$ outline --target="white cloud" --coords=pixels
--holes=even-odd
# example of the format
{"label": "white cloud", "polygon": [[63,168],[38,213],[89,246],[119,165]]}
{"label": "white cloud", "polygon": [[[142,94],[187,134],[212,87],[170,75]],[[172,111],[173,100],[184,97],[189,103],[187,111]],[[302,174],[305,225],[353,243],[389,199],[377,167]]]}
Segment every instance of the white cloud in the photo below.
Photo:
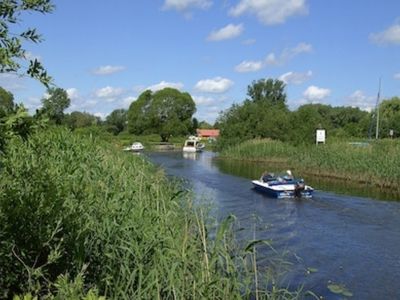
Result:
{"label": "white cloud", "polygon": [[133,102],[137,100],[137,97],[136,97],[131,96],[127,97],[121,100],[121,104],[123,108],[128,109],[132,102]]}
{"label": "white cloud", "polygon": [[109,86],[105,86],[107,87],[101,88],[95,91],[95,96],[98,98],[106,99],[108,102],[112,102],[116,100],[116,98],[122,95],[124,91],[122,88],[116,88]]}
{"label": "white cloud", "polygon": [[192,95],[193,99],[197,105],[209,105],[215,103],[215,99],[211,97],[199,96],[193,96]]}
{"label": "white cloud", "polygon": [[374,106],[375,98],[376,97],[370,96],[366,96],[361,90],[357,90],[351,94],[347,99],[348,106],[349,105],[353,107],[358,107],[362,110],[366,111],[371,112]]}
{"label": "white cloud", "polygon": [[253,72],[258,71],[267,66],[279,66],[283,65],[298,55],[304,53],[309,53],[313,51],[312,45],[305,43],[300,43],[292,48],[285,48],[278,56],[273,53],[269,53],[263,61],[260,60],[256,61],[244,61],[235,67],[236,72]]}
{"label": "white cloud", "polygon": [[329,89],[317,87],[312,85],[313,86],[309,86],[303,93],[303,95],[306,99],[307,100],[312,103],[318,103],[325,99],[326,98],[331,94],[331,91]]}
{"label": "white cloud", "polygon": [[101,66],[93,70],[93,74],[98,75],[108,75],[116,73],[124,70],[126,68],[123,66],[115,66],[107,65],[105,66]]}
{"label": "white cloud", "polygon": [[25,89],[26,89],[24,77],[13,74],[5,73],[0,73],[0,86],[7,90],[12,92],[19,91]]}
{"label": "white cloud", "polygon": [[24,100],[24,105],[31,113],[35,113],[36,109],[38,109],[42,106],[41,99],[36,97],[29,97],[25,102]]}
{"label": "white cloud", "polygon": [[270,53],[270,55],[269,53],[265,59],[265,63],[268,65],[278,65],[279,63],[278,64],[278,59],[276,57],[274,53]]}
{"label": "white cloud", "polygon": [[310,70],[305,73],[300,73],[292,72],[292,71],[282,74],[279,78],[279,79],[287,84],[297,84],[295,85],[301,84],[306,81],[310,79],[312,76],[312,70],[311,72]]}
{"label": "white cloud", "polygon": [[213,2],[210,0],[165,0],[164,5],[164,9],[174,9],[178,11],[185,11],[189,10],[193,8],[207,9],[212,6]]}
{"label": "white cloud", "polygon": [[306,4],[306,0],[241,0],[236,6],[230,9],[229,13],[233,16],[239,16],[245,14],[252,14],[257,16],[258,20],[266,25],[270,25],[281,24],[285,22],[289,17],[296,15],[303,15],[309,13]]}
{"label": "white cloud", "polygon": [[262,69],[264,65],[262,61],[244,61],[235,67],[235,71],[238,72],[242,73],[245,72],[254,72],[258,71]]}
{"label": "white cloud", "polygon": [[284,64],[298,55],[304,53],[310,53],[314,50],[313,49],[312,45],[305,43],[299,43],[299,44],[292,48],[285,48],[278,57],[273,53],[268,54],[264,62],[268,65],[282,65]]}
{"label": "white cloud", "polygon": [[96,112],[95,111],[94,116],[101,118],[99,119],[105,120],[107,115],[109,114],[107,113],[100,112]]}
{"label": "white cloud", "polygon": [[79,98],[79,94],[77,89],[75,88],[70,88],[66,90],[68,97],[72,100],[78,99]]}
{"label": "white cloud", "polygon": [[235,25],[233,24],[228,24],[228,25],[218,30],[212,31],[207,38],[207,40],[212,41],[218,41],[230,39],[237,37],[243,32],[244,28],[242,24]]}
{"label": "white cloud", "polygon": [[373,42],[377,44],[399,44],[400,46],[400,24],[395,24],[381,32],[375,33],[370,34],[369,39]]}
{"label": "white cloud", "polygon": [[400,80],[400,73],[396,73],[395,75],[394,73],[394,79],[399,80]]}
{"label": "white cloud", "polygon": [[179,82],[177,83],[163,81],[159,82],[161,83],[155,84],[146,88],[145,90],[151,90],[154,92],[160,90],[161,90],[168,87],[173,88],[180,90],[182,90],[184,86],[183,84]]}
{"label": "white cloud", "polygon": [[217,106],[208,106],[203,109],[198,109],[200,110],[196,112],[195,116],[199,121],[203,121],[204,120],[211,124],[213,124],[218,116],[221,110],[221,107]]}
{"label": "white cloud", "polygon": [[202,92],[217,93],[222,93],[226,91],[233,85],[233,81],[230,80],[225,78],[220,77],[216,77],[212,79],[206,79],[198,81],[195,86],[195,89]]}

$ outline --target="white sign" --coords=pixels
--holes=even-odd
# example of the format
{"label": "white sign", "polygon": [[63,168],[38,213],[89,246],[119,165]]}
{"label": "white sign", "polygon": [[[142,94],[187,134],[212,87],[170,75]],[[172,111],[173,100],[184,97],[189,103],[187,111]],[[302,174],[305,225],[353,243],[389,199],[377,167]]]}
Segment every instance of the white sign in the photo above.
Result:
{"label": "white sign", "polygon": [[319,143],[324,143],[325,145],[325,130],[323,129],[319,129],[317,130],[316,131],[316,141],[317,145]]}

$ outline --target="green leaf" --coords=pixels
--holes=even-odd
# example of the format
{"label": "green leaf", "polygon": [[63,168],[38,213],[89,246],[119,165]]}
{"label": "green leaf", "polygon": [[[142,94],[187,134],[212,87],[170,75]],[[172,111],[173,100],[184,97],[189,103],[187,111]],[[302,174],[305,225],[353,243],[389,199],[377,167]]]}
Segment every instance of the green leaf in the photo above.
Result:
{"label": "green leaf", "polygon": [[338,284],[330,284],[327,286],[329,290],[333,293],[342,295],[348,297],[352,297],[353,295],[345,286]]}

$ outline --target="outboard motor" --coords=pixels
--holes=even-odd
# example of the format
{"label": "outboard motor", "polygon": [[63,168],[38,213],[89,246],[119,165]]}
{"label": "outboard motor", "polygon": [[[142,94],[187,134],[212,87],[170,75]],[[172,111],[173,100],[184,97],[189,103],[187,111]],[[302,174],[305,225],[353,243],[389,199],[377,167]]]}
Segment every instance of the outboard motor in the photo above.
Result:
{"label": "outboard motor", "polygon": [[301,192],[305,190],[305,186],[304,182],[297,182],[295,186],[294,192],[294,196],[297,198],[301,198],[302,196]]}

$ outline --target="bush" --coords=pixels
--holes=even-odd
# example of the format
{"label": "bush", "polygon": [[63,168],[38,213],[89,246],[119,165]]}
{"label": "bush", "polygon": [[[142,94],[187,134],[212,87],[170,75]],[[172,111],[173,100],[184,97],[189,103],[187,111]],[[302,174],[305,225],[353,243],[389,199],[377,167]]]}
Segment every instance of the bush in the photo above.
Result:
{"label": "bush", "polygon": [[[88,136],[76,135],[65,129],[54,129],[32,135],[28,142],[16,137],[9,142],[6,157],[1,157],[0,210],[0,288],[3,293],[0,297],[9,298],[15,294],[30,293],[38,298],[54,294],[78,294],[82,297],[91,289],[108,298],[120,299],[179,298],[236,299],[252,293],[254,284],[250,277],[246,280],[246,255],[237,256],[238,251],[229,245],[226,233],[231,224],[228,220],[220,228],[211,242],[208,237],[202,210],[193,209],[188,192],[181,190],[179,185],[167,181],[162,171],[157,170],[141,158],[116,151],[108,145]],[[68,285],[68,278],[74,278],[79,284]]]}

